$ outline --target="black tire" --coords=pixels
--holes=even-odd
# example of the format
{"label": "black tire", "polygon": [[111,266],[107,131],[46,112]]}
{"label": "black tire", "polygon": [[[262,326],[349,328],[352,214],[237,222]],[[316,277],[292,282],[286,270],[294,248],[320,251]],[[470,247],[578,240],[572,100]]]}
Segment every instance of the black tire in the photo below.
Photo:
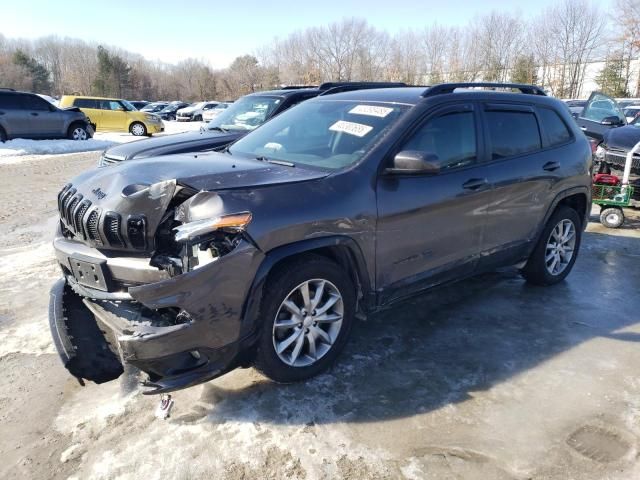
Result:
{"label": "black tire", "polygon": [[144,123],[140,122],[133,122],[130,126],[129,130],[132,135],[137,136],[147,136],[148,134],[146,126]]}
{"label": "black tire", "polygon": [[[328,369],[334,362],[347,342],[355,315],[356,301],[355,288],[348,274],[334,262],[317,255],[306,255],[279,268],[269,276],[262,299],[259,318],[262,324],[261,332],[258,340],[255,361],[255,367],[272,380],[279,383],[291,383],[308,379]],[[343,314],[342,323],[338,335],[330,348],[324,355],[309,366],[290,366],[279,358],[274,346],[273,327],[281,304],[294,289],[302,283],[312,279],[320,279],[327,280],[335,286],[342,297]]]}
{"label": "black tire", "polygon": [[0,130],[0,143],[3,143],[7,141],[7,136],[3,129],[1,127]]}
{"label": "black tire", "polygon": [[[564,206],[560,206],[555,211],[545,226],[534,249],[521,273],[528,283],[536,285],[547,286],[555,284],[565,279],[572,269],[578,256],[582,232],[582,222],[580,217],[576,211],[571,208]],[[572,257],[562,272],[555,274],[550,273],[547,267],[545,259],[547,251],[547,245],[550,239],[552,232],[562,220],[568,220],[572,222],[575,232],[575,243]]]}
{"label": "black tire", "polygon": [[[69,128],[67,134],[67,138],[71,140],[86,140],[91,138],[91,134],[88,130],[86,125],[81,123],[73,123]],[[84,132],[84,134],[81,134],[80,131]]]}
{"label": "black tire", "polygon": [[608,228],[612,228],[613,229],[621,227],[623,225],[625,218],[622,208],[618,207],[602,207],[600,214],[600,220],[601,224]]}

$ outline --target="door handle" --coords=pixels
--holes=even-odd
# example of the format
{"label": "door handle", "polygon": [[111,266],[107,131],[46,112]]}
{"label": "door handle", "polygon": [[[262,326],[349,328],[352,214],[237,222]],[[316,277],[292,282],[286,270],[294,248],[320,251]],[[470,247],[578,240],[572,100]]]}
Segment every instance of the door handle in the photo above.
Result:
{"label": "door handle", "polygon": [[561,165],[557,162],[553,161],[551,161],[544,164],[543,169],[547,171],[554,171],[560,168]]}
{"label": "door handle", "polygon": [[35,112],[31,112],[31,115],[34,116],[38,116],[39,114]]}
{"label": "door handle", "polygon": [[488,180],[485,178],[474,178],[469,180],[462,185],[463,188],[467,190],[477,190],[488,184]]}
{"label": "door handle", "polygon": [[579,128],[583,131],[586,131],[587,129],[587,127],[583,126]]}

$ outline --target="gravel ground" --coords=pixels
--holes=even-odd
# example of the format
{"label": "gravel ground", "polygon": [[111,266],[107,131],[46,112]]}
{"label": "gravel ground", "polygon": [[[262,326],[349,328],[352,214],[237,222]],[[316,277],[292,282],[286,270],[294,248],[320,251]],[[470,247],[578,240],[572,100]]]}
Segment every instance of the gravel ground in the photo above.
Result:
{"label": "gravel ground", "polygon": [[172,417],[164,422],[152,416],[158,398],[141,396],[137,388],[138,375],[133,370],[111,384],[79,386],[61,366],[50,341],[47,320],[48,288],[59,275],[49,243],[55,223],[57,190],[75,174],[96,164],[98,153],[21,158],[0,166],[4,184],[0,196],[0,365],[0,478],[57,478],[376,479],[639,479],[640,381],[638,377],[640,329],[640,214],[630,209],[627,227],[616,232],[591,223],[576,268],[565,283],[548,289],[529,287],[511,270],[482,276],[430,292],[358,323],[344,355],[332,371],[309,382],[291,386],[273,385],[251,369],[239,370],[207,384],[176,393]]}

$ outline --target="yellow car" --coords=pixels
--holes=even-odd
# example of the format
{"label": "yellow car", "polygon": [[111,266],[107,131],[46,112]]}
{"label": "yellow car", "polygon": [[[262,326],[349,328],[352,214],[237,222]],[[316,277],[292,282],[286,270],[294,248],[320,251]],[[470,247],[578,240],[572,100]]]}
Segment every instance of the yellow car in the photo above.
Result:
{"label": "yellow car", "polygon": [[147,136],[164,131],[164,125],[159,115],[138,111],[135,107],[125,100],[119,99],[83,96],[65,95],[60,100],[59,104],[61,108],[72,107],[78,107],[90,120],[96,131],[118,131],[129,132],[136,136]]}

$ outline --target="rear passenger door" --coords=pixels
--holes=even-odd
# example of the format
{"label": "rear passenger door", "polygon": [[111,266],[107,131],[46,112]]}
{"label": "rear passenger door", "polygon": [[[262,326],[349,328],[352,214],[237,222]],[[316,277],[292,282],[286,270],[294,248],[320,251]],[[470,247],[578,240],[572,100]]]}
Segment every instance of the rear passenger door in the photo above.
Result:
{"label": "rear passenger door", "polygon": [[101,111],[98,107],[98,100],[89,98],[75,98],[73,105],[76,107],[80,108],[83,113],[88,117],[90,123],[96,126],[96,130],[101,129],[102,118]]}
{"label": "rear passenger door", "polygon": [[[492,186],[492,201],[487,213],[487,225],[484,238],[485,250],[493,255],[484,257],[484,264],[501,264],[520,261],[528,249],[546,215],[555,186],[560,181],[563,170],[562,145],[573,141],[573,137],[564,121],[552,108],[535,108],[530,105],[484,103],[482,111],[487,139],[488,157],[486,173]],[[541,128],[541,119],[546,120],[547,132]]]}

